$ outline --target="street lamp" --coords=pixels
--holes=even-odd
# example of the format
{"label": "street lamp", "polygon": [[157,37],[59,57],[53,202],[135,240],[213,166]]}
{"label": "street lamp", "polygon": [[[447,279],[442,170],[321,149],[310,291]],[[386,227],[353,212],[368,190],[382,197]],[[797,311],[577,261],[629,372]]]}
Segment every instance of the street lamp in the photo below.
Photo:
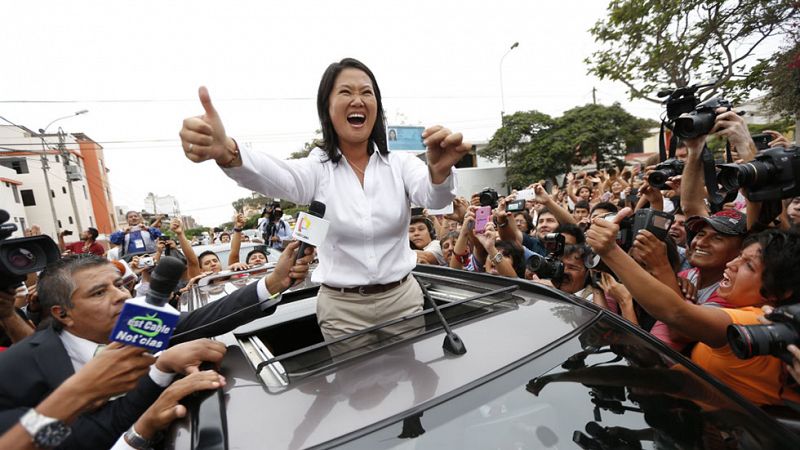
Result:
{"label": "street lamp", "polygon": [[[57,216],[51,193],[51,189],[47,172],[49,168],[47,157],[47,143],[44,136],[48,128],[56,122],[65,119],[88,113],[88,110],[84,109],[69,115],[57,118],[48,123],[46,127],[39,129],[39,136],[42,143],[43,151],[41,155],[41,164],[44,175],[46,188],[54,226],[55,234],[59,233],[59,229]],[[67,173],[67,181],[70,193],[70,197],[77,226],[79,233],[82,229],[81,223],[73,190],[72,181]],[[69,163],[69,154],[64,143],[64,136],[63,132],[59,127],[59,150],[62,157],[66,174]]]}
{"label": "street lamp", "polygon": [[[514,42],[501,58],[499,66],[500,76],[501,104],[501,127],[505,126],[504,125],[504,112],[505,108],[504,101],[503,76],[503,63],[506,56],[513,50],[519,46],[519,42]],[[507,191],[510,195],[511,189],[508,180],[507,148],[503,148],[504,158],[505,174]]]}

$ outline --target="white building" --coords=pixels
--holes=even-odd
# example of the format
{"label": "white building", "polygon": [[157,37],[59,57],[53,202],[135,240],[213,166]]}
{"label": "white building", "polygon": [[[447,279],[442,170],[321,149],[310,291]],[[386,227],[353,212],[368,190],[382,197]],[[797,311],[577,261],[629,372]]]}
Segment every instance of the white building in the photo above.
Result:
{"label": "white building", "polygon": [[145,197],[144,204],[144,210],[157,215],[162,214],[171,217],[175,217],[180,215],[180,208],[177,200],[173,195],[160,196],[150,193]]}
{"label": "white building", "polygon": [[[11,170],[11,176],[5,177],[20,182],[17,186],[27,221],[26,226],[38,225],[43,233],[55,238],[59,230],[71,230],[77,236],[80,231],[78,223],[83,229],[96,226],[86,180],[86,175],[78,143],[72,135],[65,135],[65,146],[67,150],[70,164],[68,173],[62,156],[58,149],[58,135],[40,135],[24,127],[1,125],[0,130],[0,139],[4,144],[0,154],[0,165]],[[67,179],[73,179],[72,185],[76,207],[73,206]],[[45,174],[43,164],[48,167]],[[47,182],[50,186],[48,191]]]}
{"label": "white building", "polygon": [[17,231],[13,233],[10,237],[14,238],[23,237],[23,231],[29,225],[19,191],[23,183],[16,178],[16,172],[12,169],[0,165],[0,207],[10,214],[10,218],[7,223],[14,223],[17,227]]}

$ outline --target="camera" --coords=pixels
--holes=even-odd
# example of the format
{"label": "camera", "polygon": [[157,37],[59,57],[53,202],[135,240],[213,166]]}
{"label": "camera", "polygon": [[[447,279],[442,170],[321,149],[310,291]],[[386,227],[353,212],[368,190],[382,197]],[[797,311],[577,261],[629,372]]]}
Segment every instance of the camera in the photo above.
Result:
{"label": "camera", "polygon": [[69,236],[73,235],[73,231],[69,230],[65,230],[63,231],[62,232],[62,236]]}
{"label": "camera", "polygon": [[149,256],[144,256],[139,258],[138,263],[138,267],[141,268],[146,268],[150,267],[150,268],[155,266],[155,261],[153,257],[148,255]]}
{"label": "camera", "polygon": [[764,150],[769,149],[769,143],[772,139],[772,136],[768,134],[756,134],[751,136],[752,139],[755,145],[757,150]]}
{"label": "camera", "polygon": [[776,147],[759,152],[755,157],[755,160],[741,164],[719,164],[720,171],[717,176],[717,182],[730,192],[734,192],[740,188],[744,188],[750,201],[757,202],[794,197],[800,195],[800,187],[797,182],[797,178],[800,174],[800,156],[798,147],[785,148],[781,147]]}
{"label": "camera", "polygon": [[506,210],[509,214],[510,213],[520,212],[525,210],[525,200],[514,200],[516,201],[509,202],[506,206]]}
{"label": "camera", "polygon": [[549,233],[544,236],[543,241],[545,248],[548,252],[547,258],[537,254],[535,254],[529,257],[527,261],[527,269],[535,273],[539,278],[546,279],[551,279],[557,282],[563,278],[564,272],[564,265],[559,258],[563,255],[565,247],[565,239],[563,235],[559,233]]}
{"label": "camera", "polygon": [[486,188],[478,194],[480,206],[489,206],[493,209],[497,208],[499,198],[498,193],[494,189],[490,188]]}
{"label": "camera", "polygon": [[[619,246],[627,253],[633,245],[633,240],[640,230],[647,230],[653,234],[662,241],[666,241],[669,229],[674,219],[672,214],[649,208],[643,208],[636,211],[633,217],[625,218],[619,225],[619,230],[616,241]],[[593,252],[589,252],[584,259],[584,265],[587,269],[591,269],[608,273],[612,272],[602,261],[599,255]],[[612,213],[602,217],[606,220],[611,221],[616,217],[616,213]]]}
{"label": "camera", "polygon": [[734,354],[741,359],[748,359],[756,356],[771,355],[779,358],[788,364],[792,365],[792,356],[785,347],[791,344],[800,345],[800,303],[776,308],[764,317],[775,323],[768,325],[748,325],[730,324],[727,329],[727,340]]}
{"label": "camera", "polygon": [[708,134],[713,127],[717,114],[715,110],[719,108],[724,108],[729,111],[732,109],[732,103],[727,100],[715,97],[699,104],[690,112],[682,114],[674,120],[674,126],[673,130],[675,135],[682,139],[691,139]]}
{"label": "camera", "polygon": [[37,272],[43,270],[47,264],[57,261],[60,257],[59,249],[53,240],[48,236],[39,236],[8,239],[18,228],[12,223],[5,223],[10,219],[10,215],[4,210],[0,209],[0,290],[7,291],[17,286],[25,280],[28,273]]}
{"label": "camera", "polygon": [[654,188],[660,190],[668,189],[666,183],[669,178],[682,174],[685,166],[684,162],[675,158],[670,158],[658,164],[653,171],[648,176],[648,183]]}

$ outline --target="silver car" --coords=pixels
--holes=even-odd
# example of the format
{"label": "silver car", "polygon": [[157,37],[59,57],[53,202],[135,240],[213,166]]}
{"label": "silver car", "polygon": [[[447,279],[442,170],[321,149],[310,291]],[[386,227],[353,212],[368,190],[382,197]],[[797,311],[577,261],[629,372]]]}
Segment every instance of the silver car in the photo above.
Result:
{"label": "silver car", "polygon": [[[185,449],[410,448],[418,449],[693,448],[800,448],[800,439],[789,429],[799,429],[791,415],[778,412],[779,422],[650,336],[617,316],[584,301],[543,286],[519,280],[420,265],[413,273],[428,293],[425,311],[364,330],[331,343],[324,343],[314,314],[317,288],[313,286],[286,293],[276,312],[216,338],[229,347],[221,368],[229,383],[221,390],[188,400],[189,415],[172,426],[165,448]],[[252,279],[240,279],[220,287],[211,285],[193,290],[183,309],[195,308]],[[447,333],[435,306],[468,351],[458,356],[442,349]],[[358,344],[371,337],[370,344]]]}

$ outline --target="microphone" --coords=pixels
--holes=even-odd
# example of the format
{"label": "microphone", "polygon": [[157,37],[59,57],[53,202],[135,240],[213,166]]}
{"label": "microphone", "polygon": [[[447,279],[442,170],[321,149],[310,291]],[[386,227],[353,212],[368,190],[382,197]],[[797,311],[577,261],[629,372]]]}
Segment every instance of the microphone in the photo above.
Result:
{"label": "microphone", "polygon": [[323,219],[326,209],[326,205],[318,201],[312,201],[309,207],[308,213],[300,212],[293,231],[293,237],[301,242],[296,254],[294,264],[305,255],[305,250],[310,247],[317,247],[323,242],[327,234],[329,226],[329,222]]}
{"label": "microphone", "polygon": [[150,289],[145,296],[140,296],[126,301],[110,337],[110,341],[115,341],[144,348],[152,352],[158,352],[164,350],[168,344],[179,318],[179,312],[167,303],[187,266],[177,257],[163,256],[155,268],[151,277]]}

